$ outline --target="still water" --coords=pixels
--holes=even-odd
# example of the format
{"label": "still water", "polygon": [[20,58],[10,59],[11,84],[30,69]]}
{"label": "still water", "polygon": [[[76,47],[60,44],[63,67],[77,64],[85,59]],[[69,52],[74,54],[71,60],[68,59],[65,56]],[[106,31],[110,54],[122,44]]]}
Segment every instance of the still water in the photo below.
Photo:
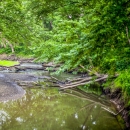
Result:
{"label": "still water", "polygon": [[[26,94],[22,98],[17,100],[11,101],[0,102],[0,130],[123,130],[122,126],[119,122],[115,116],[114,116],[109,112],[107,111],[115,112],[114,108],[111,105],[107,100],[102,98],[96,94],[91,94],[83,92],[79,90],[75,90],[59,91],[58,88],[48,87],[45,86],[48,84],[44,83],[40,88],[35,87],[33,88],[26,88]],[[37,74],[41,76],[45,75],[50,76],[48,73],[39,71],[34,72],[34,71],[30,71],[23,72],[21,73],[31,74]],[[66,79],[70,79],[74,77],[71,75],[65,74],[63,74],[57,77],[57,78],[61,80]]]}
{"label": "still water", "polygon": [[82,93],[82,96],[75,96],[71,90],[69,94],[67,93],[61,92],[56,88],[52,88],[44,87],[46,88],[26,89],[26,95],[22,98],[14,101],[2,102],[0,104],[0,130],[122,130],[120,123],[119,123],[115,117],[107,111],[104,110],[103,107],[109,108],[112,107],[108,105],[104,106],[104,104],[100,104],[99,102],[93,101],[95,97],[91,99],[92,95],[88,96],[88,101]]}

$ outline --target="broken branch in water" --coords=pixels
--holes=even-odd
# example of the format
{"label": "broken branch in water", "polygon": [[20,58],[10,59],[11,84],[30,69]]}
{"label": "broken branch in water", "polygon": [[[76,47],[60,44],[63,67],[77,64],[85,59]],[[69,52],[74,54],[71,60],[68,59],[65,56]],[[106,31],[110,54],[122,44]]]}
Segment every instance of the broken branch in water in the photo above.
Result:
{"label": "broken branch in water", "polygon": [[71,83],[67,84],[69,83],[65,84],[65,86],[76,85],[74,84],[79,84],[83,82],[89,81],[93,78],[92,77],[89,77],[85,78],[76,82],[74,82],[70,84]]}
{"label": "broken branch in water", "polygon": [[51,78],[59,82],[62,82],[60,81],[55,77],[51,76]]}
{"label": "broken branch in water", "polygon": [[[67,86],[66,85],[63,86],[63,85],[59,85],[61,87],[61,91],[62,89],[73,88],[73,87],[76,87],[81,85],[86,85],[92,83],[92,82],[98,82],[98,81],[104,80],[108,78],[108,75],[104,75],[104,76],[95,80],[91,80],[92,78],[90,78],[90,80],[88,81],[88,79],[87,80],[84,80],[85,82],[82,83],[72,84],[69,85],[67,84]],[[87,81],[87,82],[86,82]]]}
{"label": "broken branch in water", "polygon": [[[51,79],[49,79],[49,82],[52,82],[56,84],[53,86],[56,86],[60,87],[60,90],[69,89],[67,88],[72,88],[83,85],[87,85],[92,83],[106,81],[106,80],[108,77],[107,73],[106,75],[104,74],[100,74],[97,76],[93,76],[89,77],[91,76],[87,77],[89,76],[86,77],[78,78],[70,80],[61,81],[55,77],[51,76],[50,75]],[[117,74],[112,77],[109,78],[114,78],[118,76],[118,74]]]}

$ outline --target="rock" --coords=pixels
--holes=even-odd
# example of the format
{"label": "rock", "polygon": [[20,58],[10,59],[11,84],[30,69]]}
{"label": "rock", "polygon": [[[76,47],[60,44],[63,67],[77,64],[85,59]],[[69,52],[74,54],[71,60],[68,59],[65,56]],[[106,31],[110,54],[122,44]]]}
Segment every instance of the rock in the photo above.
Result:
{"label": "rock", "polygon": [[32,69],[39,70],[43,70],[44,68],[42,65],[42,64],[28,63],[22,63],[19,65],[15,66],[15,68],[21,70]]}
{"label": "rock", "polygon": [[11,82],[10,79],[5,76],[6,75],[0,74],[0,101],[4,101],[17,99],[22,97],[25,93],[25,90],[24,90],[14,82]]}
{"label": "rock", "polygon": [[31,86],[37,85],[38,77],[32,75],[17,73],[0,73],[0,101],[5,101],[15,99],[21,98],[25,93],[25,90],[20,86],[24,85],[25,87],[25,85],[30,87]]}

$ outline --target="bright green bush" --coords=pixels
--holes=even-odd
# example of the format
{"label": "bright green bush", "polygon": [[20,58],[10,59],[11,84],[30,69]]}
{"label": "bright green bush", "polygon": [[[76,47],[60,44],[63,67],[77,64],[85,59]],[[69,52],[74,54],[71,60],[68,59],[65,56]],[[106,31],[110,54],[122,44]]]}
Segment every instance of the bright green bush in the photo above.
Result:
{"label": "bright green bush", "polygon": [[125,97],[126,97],[130,96],[130,69],[125,69],[127,70],[122,71],[119,75],[115,81],[115,85],[118,87],[122,88],[122,91]]}
{"label": "bright green bush", "polygon": [[58,63],[63,63],[60,69],[62,71],[69,70],[80,69],[80,71],[84,71],[88,69],[102,73],[114,74],[116,71],[121,72],[121,75],[117,79],[116,83],[122,87],[124,93],[130,93],[129,84],[127,80],[130,77],[124,78],[129,72],[130,56],[130,4],[129,0],[122,0],[118,1],[112,0],[108,1],[104,0],[96,1],[92,0],[88,1],[84,0],[78,1],[80,0],[47,0],[41,1],[37,0],[29,1],[26,0],[13,1],[6,0],[1,2],[0,19],[1,17],[0,26],[0,45],[4,46],[3,38],[5,41],[9,41],[7,46],[11,43],[17,53],[31,54],[35,57],[42,62],[51,61]]}

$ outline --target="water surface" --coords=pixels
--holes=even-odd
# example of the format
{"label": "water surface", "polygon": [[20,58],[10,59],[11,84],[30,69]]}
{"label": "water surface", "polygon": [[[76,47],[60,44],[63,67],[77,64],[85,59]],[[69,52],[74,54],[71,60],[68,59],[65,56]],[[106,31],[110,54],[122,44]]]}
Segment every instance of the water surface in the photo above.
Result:
{"label": "water surface", "polygon": [[[119,123],[115,117],[111,114],[103,109],[101,103],[91,102],[91,100],[85,100],[87,99],[82,96],[81,97],[73,95],[70,90],[70,94],[66,94],[62,92],[59,92],[57,88],[48,88],[44,87],[46,88],[28,89],[26,91],[26,95],[22,98],[18,100],[14,101],[2,102],[0,104],[0,129],[3,130],[121,130],[121,127]],[[108,104],[107,108],[110,107]]]}
{"label": "water surface", "polygon": [[[92,93],[92,94],[73,89],[73,90],[70,89],[66,91],[59,91],[58,88],[46,87],[47,83],[43,82],[42,86],[38,87],[30,88],[26,87],[26,93],[23,98],[17,100],[11,101],[0,102],[0,130],[122,130],[121,125],[118,121],[117,118],[107,111],[105,109],[115,112],[114,108],[113,108],[108,100],[104,99],[97,95]],[[72,79],[76,77],[75,75],[69,74],[61,74],[60,76],[48,73],[49,72],[42,71],[38,71],[30,70],[30,69],[23,72],[19,72],[21,73],[38,75],[43,76],[54,76],[59,79],[59,80],[64,82],[67,79]],[[93,91],[97,91],[99,90],[95,90]]]}

